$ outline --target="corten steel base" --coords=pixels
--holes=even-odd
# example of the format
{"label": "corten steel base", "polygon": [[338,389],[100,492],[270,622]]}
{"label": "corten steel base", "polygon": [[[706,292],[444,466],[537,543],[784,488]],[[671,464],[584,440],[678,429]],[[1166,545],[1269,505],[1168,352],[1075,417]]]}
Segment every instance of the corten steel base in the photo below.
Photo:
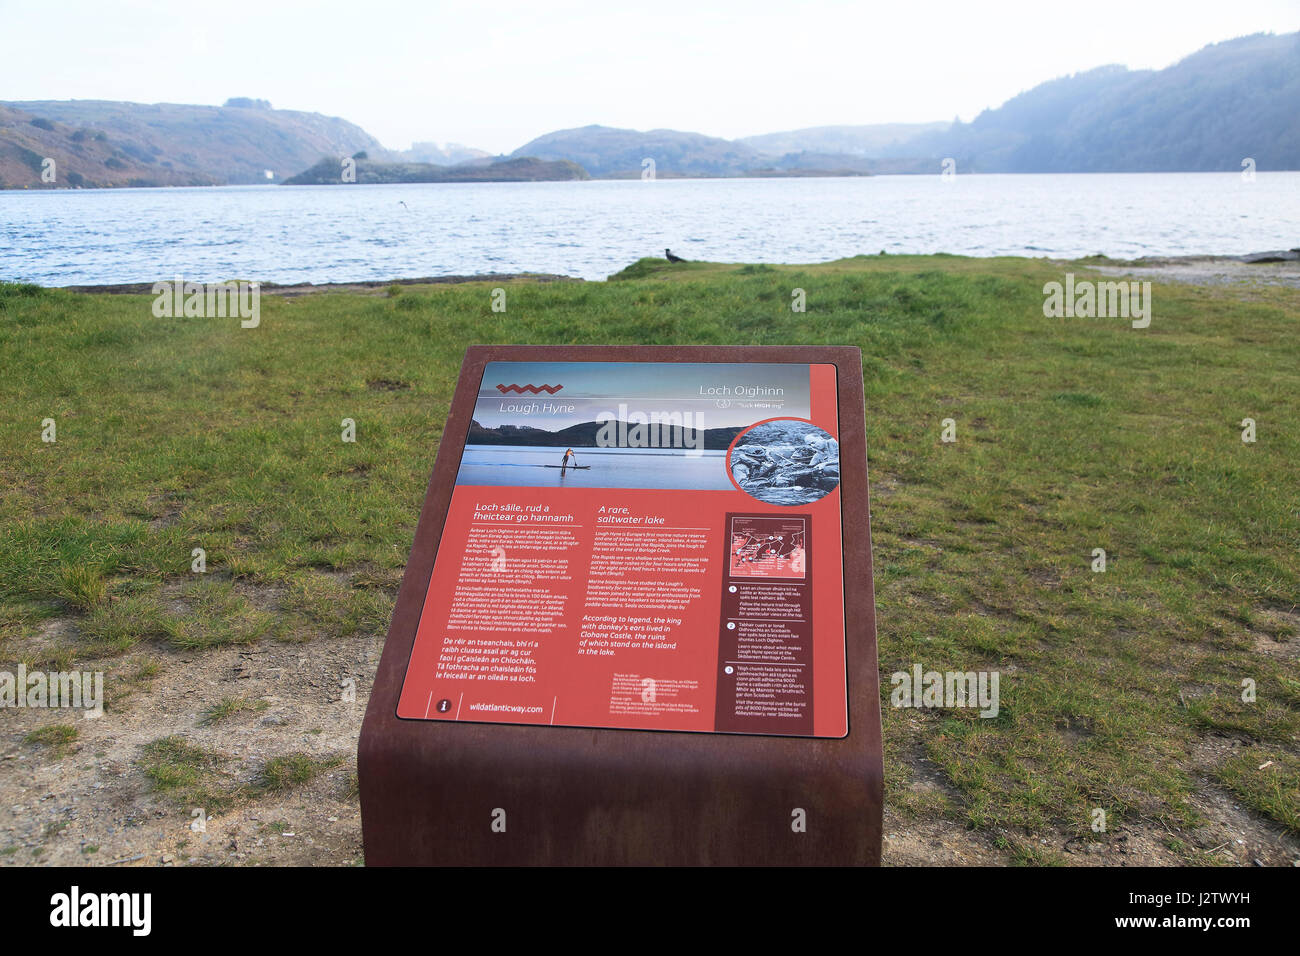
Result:
{"label": "corten steel base", "polygon": [[[882,751],[860,351],[850,347],[478,346],[468,348],[360,735],[358,759],[365,859],[368,865],[803,865],[876,865],[880,861],[882,818]],[[398,719],[396,708],[484,368],[489,361],[527,361],[833,363],[838,369],[847,672],[850,734],[842,739],[600,729]],[[806,811],[806,833],[792,831],[794,809]],[[493,832],[493,813],[505,810],[506,832]]]}

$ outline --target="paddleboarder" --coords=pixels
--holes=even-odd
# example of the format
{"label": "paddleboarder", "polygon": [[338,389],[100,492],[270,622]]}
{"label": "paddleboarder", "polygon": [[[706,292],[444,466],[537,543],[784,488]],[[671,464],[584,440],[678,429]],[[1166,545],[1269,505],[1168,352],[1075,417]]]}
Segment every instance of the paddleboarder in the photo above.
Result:
{"label": "paddleboarder", "polygon": [[576,467],[576,456],[572,448],[568,448],[565,453],[562,460],[561,467],[564,468],[568,466],[572,457],[573,463]]}

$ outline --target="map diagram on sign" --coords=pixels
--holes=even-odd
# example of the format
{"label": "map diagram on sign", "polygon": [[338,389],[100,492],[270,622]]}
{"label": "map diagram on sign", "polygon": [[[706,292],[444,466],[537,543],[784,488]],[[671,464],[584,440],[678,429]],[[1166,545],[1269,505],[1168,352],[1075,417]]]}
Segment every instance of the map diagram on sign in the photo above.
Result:
{"label": "map diagram on sign", "polygon": [[805,528],[803,519],[737,517],[732,519],[731,536],[731,552],[729,573],[733,577],[751,577],[803,579],[805,575]]}

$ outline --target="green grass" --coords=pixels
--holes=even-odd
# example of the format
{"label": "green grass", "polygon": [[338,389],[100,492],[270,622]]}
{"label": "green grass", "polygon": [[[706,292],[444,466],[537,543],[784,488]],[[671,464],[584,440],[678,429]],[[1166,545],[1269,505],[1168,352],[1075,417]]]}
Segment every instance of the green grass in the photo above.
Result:
{"label": "green grass", "polygon": [[[1290,638],[1299,599],[1300,291],[1156,284],[1151,328],[1134,331],[1123,320],[1043,318],[1043,284],[1088,269],[1027,260],[865,256],[817,266],[741,266],[642,260],[606,283],[510,282],[506,314],[491,312],[491,283],[263,298],[261,328],[243,331],[235,321],[153,318],[149,296],[91,296],[0,284],[0,642],[26,642],[49,619],[72,618],[86,653],[117,653],[143,643],[197,650],[214,645],[383,634],[467,343],[849,344],[863,349],[889,802],[909,817],[944,817],[985,832],[1090,834],[1091,809],[1105,808],[1112,828],[1196,825],[1198,745],[1207,734],[1235,734],[1276,760],[1266,779],[1229,764],[1211,769],[1222,787],[1285,826],[1294,826],[1300,705],[1300,670],[1294,657],[1259,650]],[[935,670],[999,670],[1002,713],[991,721],[968,712],[890,709],[888,675],[916,663]],[[913,764],[924,756],[952,788],[945,798],[912,790]],[[1029,838],[1006,846],[1023,863],[1054,863],[1054,851]],[[42,418],[57,420],[58,443],[40,442]],[[208,574],[190,572],[193,548],[206,549]],[[357,443],[340,442],[341,419],[356,419]],[[1243,444],[1240,421],[1255,418],[1259,441]],[[807,313],[791,313],[791,289],[806,290]],[[942,419],[956,420],[957,442],[940,442]],[[1106,573],[1090,571],[1094,547],[1107,550]],[[1255,682],[1255,702],[1242,701],[1242,680]],[[1189,862],[1197,849],[1172,839]]]}
{"label": "green grass", "polygon": [[272,633],[277,625],[274,615],[257,607],[245,596],[237,591],[233,582],[205,576],[186,584],[181,599],[188,604],[189,616],[170,618],[165,625],[169,642],[180,648],[191,649],[233,644],[251,644]]}
{"label": "green grass", "polygon": [[94,569],[81,566],[63,566],[58,569],[59,586],[58,593],[70,606],[79,610],[92,610],[104,600],[107,594],[107,584],[101,575]]}
{"label": "green grass", "polygon": [[48,748],[57,757],[61,757],[67,754],[78,736],[78,730],[74,725],[66,724],[54,724],[43,726],[27,733],[24,737],[24,743]]}
{"label": "green grass", "polygon": [[117,600],[98,603],[92,606],[80,623],[80,632],[90,651],[106,655],[120,654],[132,648],[141,640],[167,636],[171,633],[166,616],[157,598],[151,594],[128,594]]}
{"label": "green grass", "polygon": [[315,758],[307,754],[293,753],[271,758],[250,781],[242,781],[232,766],[234,758],[215,750],[194,744],[179,736],[169,736],[149,742],[142,749],[139,765],[155,791],[168,797],[179,806],[204,809],[208,814],[217,814],[241,803],[272,793],[282,793],[310,782],[320,774],[343,763],[343,757]]}
{"label": "green grass", "polygon": [[166,795],[183,808],[203,808],[209,814],[219,813],[233,805],[240,798],[242,789],[226,770],[230,758],[220,753],[194,745],[179,736],[170,736],[146,743],[143,748],[139,764],[156,792]]}
{"label": "green grass", "polygon": [[299,753],[274,758],[268,761],[257,781],[257,787],[264,792],[282,792],[307,783],[323,772],[338,766],[343,762],[343,757],[334,757],[318,759]]}
{"label": "green grass", "polygon": [[1300,789],[1295,784],[1300,774],[1300,759],[1295,754],[1268,747],[1250,749],[1227,760],[1218,770],[1216,776],[1247,806],[1282,823],[1293,834],[1300,835]]}
{"label": "green grass", "polygon": [[261,712],[269,706],[265,700],[252,700],[241,697],[227,697],[203,712],[199,720],[199,726],[212,726],[227,720],[241,713],[250,712]]}

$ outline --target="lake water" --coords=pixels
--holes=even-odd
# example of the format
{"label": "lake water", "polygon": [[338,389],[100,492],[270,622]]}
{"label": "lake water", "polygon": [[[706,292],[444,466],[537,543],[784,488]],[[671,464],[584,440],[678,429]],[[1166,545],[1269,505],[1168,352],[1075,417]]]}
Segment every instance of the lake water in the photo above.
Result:
{"label": "lake water", "polygon": [[0,279],[62,285],[154,281],[179,274],[196,281],[242,278],[283,283],[347,281],[528,271],[601,279],[643,256],[661,256],[666,246],[688,259],[745,262],[817,262],[866,253],[931,253],[1071,257],[1101,253],[1122,259],[1145,255],[1232,254],[1300,246],[1300,172],[1259,172],[1251,183],[1234,173],[1009,175],[895,176],[852,178],[687,180],[291,187],[263,186],[155,189],[0,191]]}
{"label": "lake water", "polygon": [[457,484],[499,486],[721,490],[734,489],[726,472],[726,451],[706,450],[694,455],[679,450],[647,449],[576,448],[577,463],[590,469],[560,469],[545,466],[560,464],[565,448],[503,445],[466,445],[458,473]]}

